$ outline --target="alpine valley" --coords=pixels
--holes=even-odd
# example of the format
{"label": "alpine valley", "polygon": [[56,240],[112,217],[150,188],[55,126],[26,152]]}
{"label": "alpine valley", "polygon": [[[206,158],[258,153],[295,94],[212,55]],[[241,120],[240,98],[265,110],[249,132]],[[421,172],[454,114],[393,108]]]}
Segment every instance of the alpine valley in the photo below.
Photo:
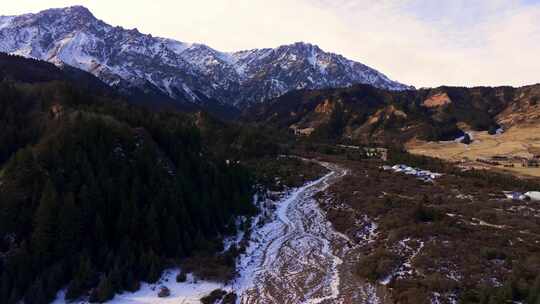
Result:
{"label": "alpine valley", "polygon": [[522,86],[416,88],[393,81],[376,70],[306,43],[227,53],[199,44],[185,43],[108,25],[81,5],[30,14],[0,17],[0,304],[103,303],[115,304],[358,304],[540,304],[540,84]]}

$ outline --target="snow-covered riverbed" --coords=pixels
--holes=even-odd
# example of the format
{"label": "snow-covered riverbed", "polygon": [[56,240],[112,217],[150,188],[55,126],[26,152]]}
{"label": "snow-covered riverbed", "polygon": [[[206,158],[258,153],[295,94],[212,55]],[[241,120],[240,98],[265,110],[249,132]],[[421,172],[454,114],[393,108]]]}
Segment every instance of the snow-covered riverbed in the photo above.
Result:
{"label": "snow-covered riverbed", "polygon": [[[346,170],[330,164],[320,163],[332,171],[320,179],[292,191],[277,203],[277,209],[272,220],[253,230],[250,243],[245,254],[239,259],[238,266],[240,276],[231,286],[239,296],[239,304],[266,303],[347,303],[351,296],[342,294],[343,285],[351,282],[342,282],[340,273],[344,255],[347,251],[350,241],[346,236],[334,230],[316,201],[315,195],[324,190],[331,184],[347,174]],[[359,293],[366,295],[369,291],[358,289]]]}

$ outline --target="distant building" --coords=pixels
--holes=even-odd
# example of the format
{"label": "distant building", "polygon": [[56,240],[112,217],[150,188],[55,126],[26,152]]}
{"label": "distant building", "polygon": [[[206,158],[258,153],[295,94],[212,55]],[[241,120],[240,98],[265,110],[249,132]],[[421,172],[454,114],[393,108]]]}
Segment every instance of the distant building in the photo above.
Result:
{"label": "distant building", "polygon": [[367,157],[372,158],[379,158],[384,161],[387,161],[388,159],[388,150],[385,148],[364,148],[364,152],[365,152]]}
{"label": "distant building", "polygon": [[311,135],[314,131],[316,129],[309,127],[311,128],[305,128],[301,129],[299,128],[295,125],[294,125],[289,128],[293,131],[293,133],[294,135],[299,136],[307,136]]}

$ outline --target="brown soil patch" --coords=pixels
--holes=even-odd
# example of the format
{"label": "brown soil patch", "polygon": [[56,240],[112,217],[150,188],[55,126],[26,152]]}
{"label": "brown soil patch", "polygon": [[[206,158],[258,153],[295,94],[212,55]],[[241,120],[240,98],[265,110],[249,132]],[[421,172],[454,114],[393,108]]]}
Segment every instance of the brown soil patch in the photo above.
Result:
{"label": "brown soil patch", "polygon": [[[515,202],[501,199],[500,190],[520,190],[500,179],[492,178],[491,173],[454,175],[455,169],[448,169],[443,177],[432,183],[425,183],[412,176],[380,170],[381,162],[373,161],[351,161],[338,156],[326,156],[327,160],[335,162],[351,170],[349,175],[329,188],[327,193],[320,201],[334,227],[349,237],[358,246],[356,267],[351,266],[351,270],[358,277],[378,284],[401,267],[410,264],[407,272],[392,278],[385,289],[391,293],[393,299],[384,302],[401,303],[431,303],[435,294],[442,295],[444,304],[454,298],[467,303],[466,298],[479,296],[483,291],[493,295],[506,288],[514,275],[522,276],[521,281],[531,285],[540,266],[537,254],[540,250],[539,220],[540,214],[540,205],[532,202]],[[369,242],[363,236],[368,229],[370,221],[377,223],[376,236]]]}
{"label": "brown soil patch", "polygon": [[439,107],[448,104],[452,103],[451,99],[449,97],[446,93],[441,93],[434,95],[425,100],[422,105],[425,107],[430,108]]}

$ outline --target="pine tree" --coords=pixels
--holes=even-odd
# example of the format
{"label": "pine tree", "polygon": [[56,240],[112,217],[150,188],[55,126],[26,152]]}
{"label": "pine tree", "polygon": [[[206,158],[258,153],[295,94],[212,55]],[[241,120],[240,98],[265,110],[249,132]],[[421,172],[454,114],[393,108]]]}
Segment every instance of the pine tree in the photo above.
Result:
{"label": "pine tree", "polygon": [[34,282],[34,283],[30,288],[25,298],[25,302],[31,304],[46,304],[48,303],[47,299],[48,297],[45,291],[44,285],[42,279],[38,277]]}
{"label": "pine tree", "polygon": [[55,188],[51,180],[48,180],[45,185],[39,206],[35,215],[35,228],[32,237],[32,241],[36,256],[45,261],[50,260],[53,256],[53,245],[56,239],[56,228],[58,209],[58,201],[57,203],[58,196]]}
{"label": "pine tree", "polygon": [[11,292],[9,299],[7,302],[10,304],[14,304],[18,303],[21,297],[21,294],[17,286],[13,286]]}
{"label": "pine tree", "polygon": [[78,200],[80,205],[81,213],[81,235],[88,240],[88,238],[92,235],[95,222],[95,211],[93,207],[93,203],[89,188],[87,185],[83,185],[80,189],[78,195]]}
{"label": "pine tree", "polygon": [[110,280],[113,290],[119,290],[121,289],[123,284],[122,275],[122,270],[119,264],[119,261],[116,261],[112,271],[110,271],[109,276]]}
{"label": "pine tree", "polygon": [[91,287],[92,284],[96,275],[94,271],[90,260],[86,254],[82,254],[79,259],[79,264],[72,281],[68,287],[66,294],[66,299],[75,299],[80,296],[86,288]]}
{"label": "pine tree", "polygon": [[100,302],[104,302],[113,298],[115,292],[110,278],[109,276],[104,276],[101,280],[97,287],[96,292],[96,300]]}
{"label": "pine tree", "polygon": [[116,225],[116,231],[115,231],[117,239],[120,239],[126,236],[130,235],[131,221],[134,215],[133,212],[133,206],[132,208],[133,203],[129,201],[124,199],[122,202],[121,209]]}
{"label": "pine tree", "polygon": [[109,249],[108,245],[105,225],[99,213],[96,218],[96,221],[93,229],[94,239],[90,246],[93,252],[97,254],[98,259],[102,259],[107,256]]}
{"label": "pine tree", "polygon": [[96,246],[103,247],[101,246],[106,246],[106,233],[105,226],[101,217],[101,216],[98,215],[95,223],[94,230],[95,236]]}
{"label": "pine tree", "polygon": [[191,237],[188,231],[184,229],[182,232],[182,244],[184,251],[184,252],[186,255],[190,255],[193,249],[193,242]]}
{"label": "pine tree", "polygon": [[527,303],[530,304],[536,304],[540,303],[540,273],[536,278],[534,282],[532,287],[530,288],[529,293],[527,300]]}
{"label": "pine tree", "polygon": [[170,215],[167,220],[166,226],[165,237],[165,246],[167,250],[167,254],[172,257],[176,255],[178,252],[178,245],[180,241],[180,237],[179,232],[178,225],[173,215]]}
{"label": "pine tree", "polygon": [[134,275],[132,270],[129,270],[125,276],[124,283],[123,285],[126,290],[133,292],[139,289],[139,284]]}
{"label": "pine tree", "polygon": [[64,198],[64,202],[62,208],[60,209],[60,213],[58,221],[58,234],[59,238],[57,242],[58,246],[57,246],[59,255],[70,256],[75,253],[78,248],[78,243],[81,233],[81,224],[80,211],[78,207],[75,203],[75,199],[73,193],[68,193]]}
{"label": "pine tree", "polygon": [[150,264],[148,276],[148,280],[150,283],[154,283],[158,281],[160,277],[161,269],[159,259],[154,253],[152,250],[149,255],[149,260]]}
{"label": "pine tree", "polygon": [[156,250],[159,249],[160,241],[160,236],[158,228],[158,224],[159,224],[156,211],[154,205],[152,205],[149,210],[146,216],[145,223],[145,231],[147,244],[151,248]]}
{"label": "pine tree", "polygon": [[11,288],[11,281],[9,276],[7,272],[4,270],[0,279],[0,298],[3,299],[9,299],[10,292]]}

